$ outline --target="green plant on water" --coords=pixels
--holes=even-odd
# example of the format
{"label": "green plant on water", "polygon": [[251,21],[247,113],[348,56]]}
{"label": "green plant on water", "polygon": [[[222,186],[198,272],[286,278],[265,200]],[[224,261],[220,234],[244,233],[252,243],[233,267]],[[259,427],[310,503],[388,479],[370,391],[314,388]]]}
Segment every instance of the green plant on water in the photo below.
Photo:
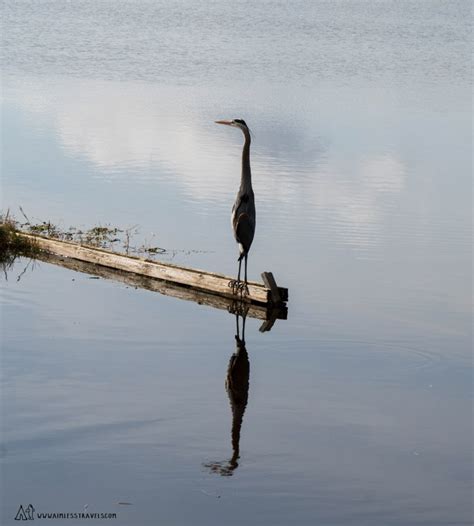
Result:
{"label": "green plant on water", "polygon": [[72,227],[67,230],[62,229],[50,221],[45,221],[37,224],[26,223],[21,226],[24,230],[34,235],[38,235],[54,239],[62,240],[104,248],[109,247],[120,240],[120,235],[123,231],[115,227],[103,226],[97,226],[85,231]]}
{"label": "green plant on water", "polygon": [[44,222],[37,224],[32,225],[28,225],[28,231],[36,235],[42,235],[47,237],[60,239],[62,237],[61,232],[57,226],[48,221],[49,222]]}
{"label": "green plant on water", "polygon": [[145,246],[140,249],[145,253],[146,253],[150,255],[162,254],[166,253],[166,249],[159,247],[147,247]]}
{"label": "green plant on water", "polygon": [[87,230],[74,227],[64,229],[48,220],[36,223],[30,220],[20,206],[20,211],[26,221],[22,223],[15,220],[10,216],[8,211],[4,213],[0,212],[0,262],[7,261],[20,255],[34,257],[38,250],[35,242],[20,234],[30,234],[38,236],[111,250],[153,259],[159,255],[168,254],[175,255],[166,249],[147,242],[138,247],[132,245],[132,238],[139,232],[136,225],[128,228],[122,229],[108,225],[106,226],[98,225]]}
{"label": "green plant on water", "polygon": [[118,236],[122,233],[122,230],[105,226],[96,226],[87,231],[83,236],[83,242],[90,245],[104,248],[111,245],[116,242],[120,240]]}
{"label": "green plant on water", "polygon": [[33,257],[38,253],[39,249],[35,242],[21,235],[21,234],[17,228],[16,222],[9,218],[8,215],[0,215],[0,265],[2,265],[3,269],[10,267],[13,263],[16,257]]}

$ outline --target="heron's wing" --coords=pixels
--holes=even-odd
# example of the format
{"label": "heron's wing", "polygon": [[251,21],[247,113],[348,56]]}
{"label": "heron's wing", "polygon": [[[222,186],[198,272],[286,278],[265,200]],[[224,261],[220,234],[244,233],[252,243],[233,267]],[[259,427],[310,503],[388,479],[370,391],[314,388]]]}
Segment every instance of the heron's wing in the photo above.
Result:
{"label": "heron's wing", "polygon": [[241,213],[235,217],[234,225],[235,237],[238,243],[240,243],[246,252],[249,250],[253,240],[255,228],[255,223],[247,213]]}
{"label": "heron's wing", "polygon": [[247,207],[250,200],[250,196],[248,192],[244,192],[240,191],[234,204],[233,209],[233,210],[242,212]]}

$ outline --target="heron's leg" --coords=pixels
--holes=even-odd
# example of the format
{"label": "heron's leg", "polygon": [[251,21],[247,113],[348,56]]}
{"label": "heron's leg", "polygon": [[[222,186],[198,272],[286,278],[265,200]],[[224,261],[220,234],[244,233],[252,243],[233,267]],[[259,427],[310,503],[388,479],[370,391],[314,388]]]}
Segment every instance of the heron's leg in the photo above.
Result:
{"label": "heron's leg", "polygon": [[[238,276],[236,281],[231,281],[229,285],[233,290],[234,295],[239,292],[241,296],[244,295],[248,295],[249,291],[248,292],[247,277],[247,255],[240,254],[242,255],[239,258],[239,265]],[[241,280],[241,270],[242,260],[245,256],[245,280],[243,283]]]}
{"label": "heron's leg", "polygon": [[248,254],[246,254],[245,257],[245,277],[244,282],[242,285],[242,292],[245,292],[247,296],[249,293],[248,287],[247,272],[247,266]]}
{"label": "heron's leg", "polygon": [[[249,293],[247,281],[247,260],[248,256],[247,254],[243,257],[245,257],[245,279],[243,283],[240,279],[240,265],[239,268],[239,275],[237,287],[240,292],[241,296],[244,295],[248,295]],[[240,263],[241,265],[241,260]]]}
{"label": "heron's leg", "polygon": [[232,290],[233,294],[237,294],[241,288],[241,282],[240,278],[241,272],[242,256],[240,256],[238,260],[239,264],[237,280],[230,280],[228,286],[233,289]]}
{"label": "heron's leg", "polygon": [[246,314],[242,316],[242,341],[245,346],[245,330]]}

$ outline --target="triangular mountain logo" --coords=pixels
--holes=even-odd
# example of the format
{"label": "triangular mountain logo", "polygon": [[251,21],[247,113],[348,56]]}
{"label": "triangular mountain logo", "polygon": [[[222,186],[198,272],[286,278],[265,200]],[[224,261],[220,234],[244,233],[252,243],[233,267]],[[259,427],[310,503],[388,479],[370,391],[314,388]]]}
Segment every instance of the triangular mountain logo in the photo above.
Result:
{"label": "triangular mountain logo", "polygon": [[34,507],[30,504],[26,509],[26,512],[22,505],[21,504],[14,519],[15,520],[34,520],[33,513],[35,511]]}

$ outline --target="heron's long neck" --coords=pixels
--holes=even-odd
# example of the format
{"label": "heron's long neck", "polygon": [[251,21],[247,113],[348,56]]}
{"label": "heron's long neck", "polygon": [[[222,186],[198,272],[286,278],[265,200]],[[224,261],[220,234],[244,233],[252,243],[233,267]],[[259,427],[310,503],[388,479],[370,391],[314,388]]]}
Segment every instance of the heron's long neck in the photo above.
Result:
{"label": "heron's long neck", "polygon": [[249,132],[244,132],[245,138],[245,142],[243,147],[242,156],[242,162],[241,185],[241,189],[247,191],[252,189],[251,179],[250,156],[250,146],[251,140]]}

